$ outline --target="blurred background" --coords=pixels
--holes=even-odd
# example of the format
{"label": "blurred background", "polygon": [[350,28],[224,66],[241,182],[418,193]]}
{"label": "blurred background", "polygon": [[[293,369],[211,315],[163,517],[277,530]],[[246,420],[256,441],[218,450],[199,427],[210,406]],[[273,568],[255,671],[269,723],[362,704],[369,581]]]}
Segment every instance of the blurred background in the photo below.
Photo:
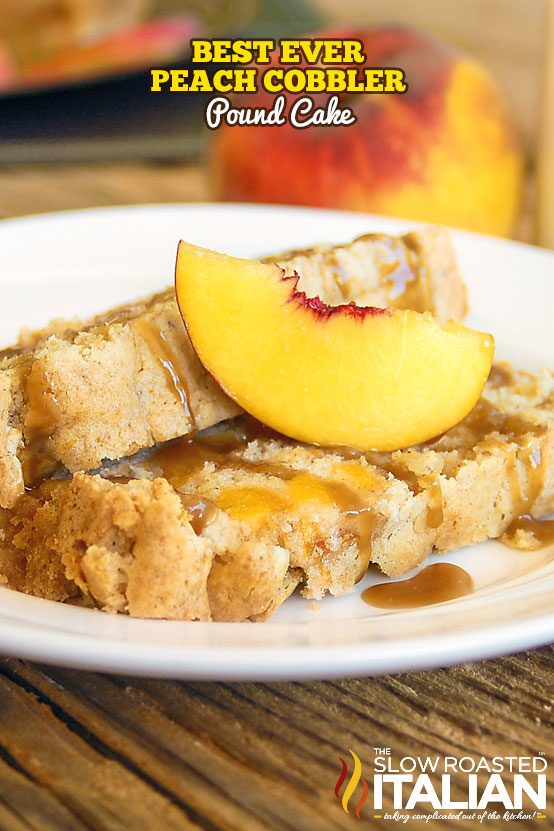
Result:
{"label": "blurred background", "polygon": [[[215,200],[278,202],[349,208],[450,224],[554,247],[554,0],[340,0],[138,0],[0,0],[0,216],[8,216],[49,210],[135,202]],[[190,37],[281,37],[315,33],[362,37],[370,65],[402,66],[407,72],[410,90],[406,96],[353,96],[349,101],[359,120],[353,128],[317,128],[301,131],[283,128],[221,128],[214,137],[203,125],[203,113],[209,96],[149,92],[149,67],[187,66]]]}

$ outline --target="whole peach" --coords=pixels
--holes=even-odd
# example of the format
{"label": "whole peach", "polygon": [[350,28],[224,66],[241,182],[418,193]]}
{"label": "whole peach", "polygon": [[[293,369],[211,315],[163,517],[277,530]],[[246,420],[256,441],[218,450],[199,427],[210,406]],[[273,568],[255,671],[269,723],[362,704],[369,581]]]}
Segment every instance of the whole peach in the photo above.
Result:
{"label": "whole peach", "polygon": [[[350,126],[315,126],[300,130],[287,123],[281,126],[220,126],[215,133],[211,159],[216,197],[225,200],[287,203],[359,210],[445,224],[501,235],[510,234],[517,217],[522,189],[523,157],[518,137],[499,89],[485,69],[466,54],[431,37],[403,27],[390,27],[324,33],[323,37],[360,38],[367,58],[366,66],[393,66],[403,68],[410,89],[404,94],[354,94],[341,97],[341,106],[351,107],[358,121]],[[233,105],[270,107],[275,97],[264,91],[235,97]],[[323,107],[329,95],[317,95],[317,104]],[[288,107],[297,96],[287,95]]]}

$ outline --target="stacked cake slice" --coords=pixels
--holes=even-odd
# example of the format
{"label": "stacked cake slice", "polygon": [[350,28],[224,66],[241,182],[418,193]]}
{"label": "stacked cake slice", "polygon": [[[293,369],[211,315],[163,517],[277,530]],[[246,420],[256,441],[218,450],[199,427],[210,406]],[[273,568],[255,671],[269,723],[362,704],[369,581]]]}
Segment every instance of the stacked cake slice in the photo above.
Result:
{"label": "stacked cake slice", "polygon": [[[304,445],[271,432],[239,411],[201,367],[188,339],[171,290],[82,324],[57,325],[55,331],[37,333],[5,356],[0,369],[3,396],[0,574],[8,586],[53,600],[85,599],[103,609],[137,616],[192,620],[258,620],[269,616],[298,585],[306,598],[348,593],[373,562],[389,575],[398,576],[423,561],[433,550],[446,551],[504,534],[523,513],[544,514],[554,508],[554,377],[548,373],[536,377],[500,364],[493,372],[480,404],[463,422],[430,444],[386,454],[364,454],[344,448],[325,449]],[[447,236],[433,228],[399,238],[368,235],[348,245],[274,256],[287,272],[299,271],[306,291],[331,303],[349,302],[432,311],[441,321],[465,315],[465,293]],[[530,544],[523,531],[517,531],[516,544]]]}

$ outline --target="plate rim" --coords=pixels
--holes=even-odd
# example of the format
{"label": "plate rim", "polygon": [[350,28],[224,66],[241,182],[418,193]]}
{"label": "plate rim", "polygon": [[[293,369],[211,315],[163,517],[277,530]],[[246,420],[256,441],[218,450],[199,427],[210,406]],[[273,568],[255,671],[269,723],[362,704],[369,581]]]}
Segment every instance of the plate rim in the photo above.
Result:
{"label": "plate rim", "polygon": [[[157,645],[157,660],[141,661],[137,651],[144,648],[143,644],[91,635],[86,644],[96,644],[87,654],[82,654],[83,635],[75,632],[48,630],[48,644],[32,644],[37,627],[16,619],[6,620],[0,613],[0,653],[36,661],[92,670],[138,675],[206,680],[257,680],[347,677],[418,670],[487,658],[540,645],[554,640],[554,607],[553,610],[525,620],[491,625],[479,631],[479,645],[475,645],[463,630],[455,635],[450,632],[426,637],[423,650],[416,650],[413,637],[394,641],[395,651],[403,653],[390,658],[391,643],[373,641],[343,645],[261,647],[249,646],[233,647],[177,646],[167,645],[162,656]],[[0,221],[0,235],[15,225],[27,225],[47,222],[62,223],[68,219],[86,219],[90,216],[183,210],[225,213],[240,211],[291,214],[339,216],[343,219],[375,221],[388,224],[393,228],[425,226],[429,224],[408,219],[349,211],[299,206],[248,203],[186,202],[153,202],[55,211],[7,218]],[[523,242],[452,228],[453,237],[463,242],[464,238],[489,241],[533,255],[544,255],[554,263],[554,252]],[[205,624],[178,622],[180,626],[238,627],[245,624]],[[303,628],[307,623],[290,622],[278,625]],[[250,666],[240,665],[246,649]],[[554,575],[550,575],[551,590],[554,601]],[[510,644],[507,650],[499,642],[507,640]],[[451,654],[454,640],[457,654]],[[122,648],[129,651],[122,658]],[[216,668],[209,667],[215,658]],[[54,602],[31,598],[38,602]],[[9,628],[20,630],[12,633]]]}

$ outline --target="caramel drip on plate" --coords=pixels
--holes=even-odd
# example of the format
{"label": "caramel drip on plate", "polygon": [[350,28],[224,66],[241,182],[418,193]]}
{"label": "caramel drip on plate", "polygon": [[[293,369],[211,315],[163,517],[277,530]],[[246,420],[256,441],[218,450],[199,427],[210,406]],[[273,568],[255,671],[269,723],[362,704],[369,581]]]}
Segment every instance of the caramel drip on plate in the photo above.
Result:
{"label": "caramel drip on plate", "polygon": [[424,568],[414,576],[405,580],[383,583],[372,586],[362,592],[362,599],[369,605],[385,609],[406,609],[432,605],[450,600],[470,594],[474,588],[473,580],[465,570],[455,565],[448,563],[437,563]]}
{"label": "caramel drip on plate", "polygon": [[181,357],[172,347],[160,328],[153,319],[144,318],[135,320],[132,325],[138,333],[144,340],[153,354],[163,367],[168,387],[182,404],[187,417],[191,422],[191,431],[196,428],[193,411],[191,407],[189,390],[187,380],[187,369]]}

